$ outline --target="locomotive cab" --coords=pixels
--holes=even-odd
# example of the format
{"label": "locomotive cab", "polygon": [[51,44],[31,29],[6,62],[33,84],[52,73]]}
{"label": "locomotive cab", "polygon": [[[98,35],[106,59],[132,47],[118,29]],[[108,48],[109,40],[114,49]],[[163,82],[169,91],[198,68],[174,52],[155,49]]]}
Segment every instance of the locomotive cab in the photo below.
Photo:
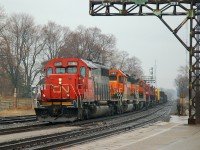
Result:
{"label": "locomotive cab", "polygon": [[80,102],[81,100],[87,98],[89,101],[93,95],[91,93],[89,94],[88,86],[91,86],[92,82],[91,82],[89,77],[91,73],[91,69],[85,63],[79,59],[74,58],[68,59],[61,58],[57,59],[54,59],[47,63],[44,70],[46,75],[45,79],[45,83],[41,87],[41,106],[35,109],[38,120],[42,121],[57,122],[62,122],[63,117],[59,116],[65,116],[64,120],[68,119],[70,121],[76,120],[79,115],[78,109],[81,107]]}
{"label": "locomotive cab", "polygon": [[111,98],[116,99],[121,99],[123,97],[126,86],[126,83],[127,77],[124,73],[119,70],[110,70],[109,73],[109,79],[110,87],[111,93],[110,91],[111,97]]}

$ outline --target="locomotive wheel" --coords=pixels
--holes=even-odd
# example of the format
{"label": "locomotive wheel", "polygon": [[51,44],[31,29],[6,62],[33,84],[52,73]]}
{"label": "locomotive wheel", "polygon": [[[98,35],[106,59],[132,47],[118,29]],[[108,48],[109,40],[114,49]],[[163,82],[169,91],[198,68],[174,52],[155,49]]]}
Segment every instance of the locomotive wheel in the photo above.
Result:
{"label": "locomotive wheel", "polygon": [[144,109],[147,110],[148,110],[149,104],[150,103],[146,102],[144,104]]}
{"label": "locomotive wheel", "polygon": [[113,116],[115,114],[115,110],[113,106],[111,107],[110,108],[110,116]]}
{"label": "locomotive wheel", "polygon": [[78,112],[78,119],[80,120],[84,120],[83,110],[81,109],[79,109]]}
{"label": "locomotive wheel", "polygon": [[116,109],[117,114],[119,114],[123,113],[123,111],[122,106],[117,106]]}
{"label": "locomotive wheel", "polygon": [[134,108],[135,106],[134,110],[136,110],[136,111],[140,109],[139,104],[134,104]]}
{"label": "locomotive wheel", "polygon": [[90,120],[90,110],[88,109],[84,109],[84,119],[88,120],[89,118]]}
{"label": "locomotive wheel", "polygon": [[115,115],[115,111],[116,113],[114,106],[110,106],[109,109],[109,113],[108,111],[107,116],[111,116]]}

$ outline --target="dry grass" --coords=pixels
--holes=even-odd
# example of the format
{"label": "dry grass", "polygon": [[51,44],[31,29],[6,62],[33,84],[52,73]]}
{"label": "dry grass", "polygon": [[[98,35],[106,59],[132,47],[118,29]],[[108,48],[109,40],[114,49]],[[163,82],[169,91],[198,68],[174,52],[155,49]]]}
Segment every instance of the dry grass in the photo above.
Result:
{"label": "dry grass", "polygon": [[35,115],[34,109],[9,109],[11,110],[6,110],[0,111],[0,117],[5,117],[14,116],[18,116],[31,115]]}

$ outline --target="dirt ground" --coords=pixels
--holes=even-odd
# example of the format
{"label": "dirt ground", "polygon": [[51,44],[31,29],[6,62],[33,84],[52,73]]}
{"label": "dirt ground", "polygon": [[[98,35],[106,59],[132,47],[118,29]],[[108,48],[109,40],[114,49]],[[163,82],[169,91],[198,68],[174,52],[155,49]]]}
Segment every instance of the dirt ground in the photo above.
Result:
{"label": "dirt ground", "polygon": [[6,110],[0,111],[0,117],[5,117],[14,116],[18,116],[31,115],[35,115],[34,109],[9,109],[11,110]]}

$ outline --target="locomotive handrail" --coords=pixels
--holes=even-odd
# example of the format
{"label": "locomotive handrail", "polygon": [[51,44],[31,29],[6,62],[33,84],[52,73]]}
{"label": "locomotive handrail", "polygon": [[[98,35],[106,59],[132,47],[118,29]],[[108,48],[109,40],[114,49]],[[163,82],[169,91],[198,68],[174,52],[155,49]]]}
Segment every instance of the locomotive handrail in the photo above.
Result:
{"label": "locomotive handrail", "polygon": [[[71,85],[74,92],[76,96],[78,98],[77,93],[75,91],[74,87],[70,84]],[[78,99],[77,99],[77,100],[78,100]]]}
{"label": "locomotive handrail", "polygon": [[79,89],[77,89],[80,100],[81,100],[81,95]]}
{"label": "locomotive handrail", "polygon": [[39,101],[40,100],[36,100],[37,106],[40,107],[41,107],[41,105]]}
{"label": "locomotive handrail", "polygon": [[116,93],[118,97],[118,99],[122,98],[122,95],[116,88],[112,88]]}

